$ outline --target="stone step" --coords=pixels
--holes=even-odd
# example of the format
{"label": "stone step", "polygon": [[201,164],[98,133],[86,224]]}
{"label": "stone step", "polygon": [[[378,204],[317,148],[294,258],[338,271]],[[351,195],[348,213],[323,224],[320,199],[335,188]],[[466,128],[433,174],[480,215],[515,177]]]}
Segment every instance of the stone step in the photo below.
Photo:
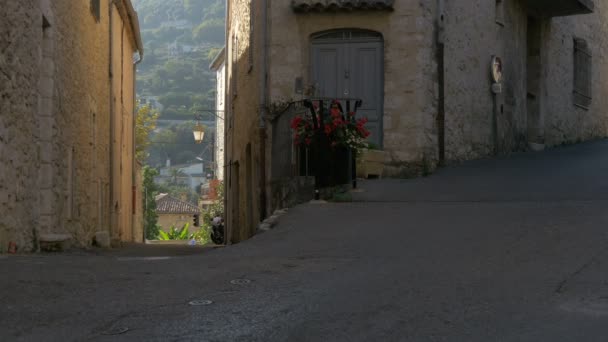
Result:
{"label": "stone step", "polygon": [[59,252],[64,251],[70,248],[72,240],[72,236],[68,234],[41,234],[39,237],[40,250],[46,252]]}

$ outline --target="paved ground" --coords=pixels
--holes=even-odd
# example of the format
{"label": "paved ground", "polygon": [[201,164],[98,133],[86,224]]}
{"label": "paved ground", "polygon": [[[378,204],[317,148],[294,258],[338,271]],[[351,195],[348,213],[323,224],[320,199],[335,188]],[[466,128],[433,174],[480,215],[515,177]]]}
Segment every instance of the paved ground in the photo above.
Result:
{"label": "paved ground", "polygon": [[[408,181],[388,180],[361,183],[364,192],[354,194],[356,202],[344,204],[310,204],[291,209],[276,229],[236,246],[219,249],[130,249],[105,253],[79,253],[71,255],[0,256],[0,341],[536,341],[607,341],[608,329],[608,141],[556,149],[542,154],[524,154],[502,159],[478,161],[444,169],[432,177]],[[191,300],[212,300],[212,305],[188,306]],[[232,279],[249,279],[249,284],[230,284]]]}

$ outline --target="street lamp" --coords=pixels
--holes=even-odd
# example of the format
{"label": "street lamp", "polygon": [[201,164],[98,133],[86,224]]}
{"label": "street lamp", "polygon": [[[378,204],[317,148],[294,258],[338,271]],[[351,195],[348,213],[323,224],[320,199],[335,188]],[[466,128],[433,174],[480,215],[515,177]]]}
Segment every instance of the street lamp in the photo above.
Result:
{"label": "street lamp", "polygon": [[202,142],[204,138],[204,129],[205,127],[198,122],[194,128],[193,133],[195,142],[198,144],[202,143]]}

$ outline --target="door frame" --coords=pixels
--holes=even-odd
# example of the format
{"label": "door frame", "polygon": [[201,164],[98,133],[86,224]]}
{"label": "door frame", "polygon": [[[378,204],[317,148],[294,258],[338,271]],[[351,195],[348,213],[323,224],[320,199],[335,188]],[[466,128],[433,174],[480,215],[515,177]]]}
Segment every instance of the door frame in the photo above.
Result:
{"label": "door frame", "polygon": [[382,33],[377,31],[357,28],[339,28],[327,30],[319,31],[310,35],[309,42],[309,63],[308,72],[311,83],[314,79],[314,45],[347,43],[380,43],[380,50],[381,56],[379,65],[380,81],[379,79],[380,88],[378,110],[378,125],[380,135],[378,141],[379,149],[384,149],[384,113],[385,91],[385,48],[384,37]]}

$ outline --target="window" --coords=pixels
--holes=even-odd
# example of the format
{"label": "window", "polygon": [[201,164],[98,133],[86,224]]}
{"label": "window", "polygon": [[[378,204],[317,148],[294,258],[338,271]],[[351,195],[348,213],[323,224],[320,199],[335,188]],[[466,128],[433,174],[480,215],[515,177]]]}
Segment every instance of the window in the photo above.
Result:
{"label": "window", "polygon": [[495,20],[498,25],[504,26],[505,19],[504,16],[504,2],[507,0],[496,0],[495,16],[496,18]]}
{"label": "window", "polygon": [[92,14],[97,22],[101,21],[100,20],[101,14],[101,9],[100,0],[90,0],[90,9]]}
{"label": "window", "polygon": [[575,105],[586,109],[590,107],[592,99],[592,86],[591,82],[592,68],[592,56],[587,43],[584,39],[575,38],[574,43],[574,88],[573,92],[574,96],[574,103]]}

